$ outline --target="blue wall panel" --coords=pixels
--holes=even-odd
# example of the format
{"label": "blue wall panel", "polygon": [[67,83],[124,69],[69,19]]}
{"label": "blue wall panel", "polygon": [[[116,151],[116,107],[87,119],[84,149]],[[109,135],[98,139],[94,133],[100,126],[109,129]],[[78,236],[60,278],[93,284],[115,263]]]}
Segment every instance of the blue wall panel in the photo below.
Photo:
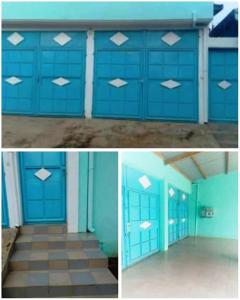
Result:
{"label": "blue wall panel", "polygon": [[[214,49],[209,52],[209,121],[226,121],[237,122],[238,118],[238,54],[237,50],[224,49],[220,50],[214,50]],[[225,89],[222,88],[217,85],[223,81],[227,81],[231,85]]]}
{"label": "blue wall panel", "polygon": [[[3,113],[38,115],[69,116],[83,116],[84,104],[85,63],[86,32],[64,32],[71,38],[67,43],[61,46],[53,39],[61,32],[18,32],[24,39],[18,44],[14,46],[8,41],[8,37],[11,36],[12,32],[3,32],[3,60],[2,64],[3,72]],[[60,77],[65,79],[70,82],[61,86],[54,84],[52,81]],[[5,80],[13,76],[22,80],[19,84],[11,85]]]}
{"label": "blue wall panel", "polygon": [[4,227],[8,227],[9,225],[9,217],[8,210],[7,199],[6,192],[5,179],[4,168],[2,164],[2,226]]}
{"label": "blue wall panel", "polygon": [[[125,166],[123,166],[123,189],[122,187],[123,195],[123,267],[126,267],[146,257],[159,250],[160,237],[159,226],[159,213],[160,191],[160,181],[153,177],[143,173],[135,169]],[[148,187],[144,188],[139,179],[143,177],[146,175],[151,185]]]}
{"label": "blue wall panel", "polygon": [[[20,154],[21,184],[22,192],[23,210],[24,222],[27,223],[64,222],[66,219],[66,189],[65,166],[65,154],[58,152],[26,152]],[[35,175],[42,168],[50,172],[50,176],[44,180],[42,180]]]}
{"label": "blue wall panel", "polygon": [[[174,120],[197,121],[198,117],[198,89],[197,85],[198,71],[198,36],[197,31],[177,31],[173,32],[180,38],[177,42],[170,46],[161,40],[169,31],[122,31],[121,33],[128,38],[124,43],[119,46],[110,40],[118,32],[114,31],[109,32],[95,32],[95,69],[93,111],[93,115],[97,117],[151,119]],[[171,89],[162,86],[161,82],[172,80],[179,83],[178,87]],[[109,82],[115,79],[120,79],[128,83],[123,86],[119,87],[112,86]]]}

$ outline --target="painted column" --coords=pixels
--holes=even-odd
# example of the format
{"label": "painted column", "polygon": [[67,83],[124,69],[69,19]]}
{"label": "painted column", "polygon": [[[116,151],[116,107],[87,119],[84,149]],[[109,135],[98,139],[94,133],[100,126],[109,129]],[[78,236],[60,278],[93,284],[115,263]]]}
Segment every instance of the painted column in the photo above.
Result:
{"label": "painted column", "polygon": [[9,220],[9,227],[15,227],[19,226],[23,224],[22,211],[21,195],[20,182],[18,162],[18,153],[16,152],[4,152],[3,155],[3,161],[5,174],[6,194],[8,206]]}

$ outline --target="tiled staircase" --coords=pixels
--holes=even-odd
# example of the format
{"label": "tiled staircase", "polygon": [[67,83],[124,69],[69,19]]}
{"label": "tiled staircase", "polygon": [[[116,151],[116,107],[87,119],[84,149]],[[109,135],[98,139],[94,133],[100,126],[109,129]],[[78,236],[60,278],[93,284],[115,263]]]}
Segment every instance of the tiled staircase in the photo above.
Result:
{"label": "tiled staircase", "polygon": [[117,297],[117,281],[107,267],[108,263],[107,258],[98,247],[98,242],[93,234],[88,233],[72,234],[66,233],[66,225],[29,225],[21,227],[19,236],[15,244],[15,251],[9,261],[9,272],[3,284],[3,297],[13,298],[17,297],[19,298],[36,297],[38,298],[45,297]]}

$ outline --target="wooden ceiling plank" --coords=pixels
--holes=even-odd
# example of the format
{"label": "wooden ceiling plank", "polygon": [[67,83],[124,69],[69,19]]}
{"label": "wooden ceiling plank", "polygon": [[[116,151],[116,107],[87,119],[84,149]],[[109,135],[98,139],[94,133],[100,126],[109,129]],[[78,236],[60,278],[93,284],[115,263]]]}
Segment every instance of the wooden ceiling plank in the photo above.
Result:
{"label": "wooden ceiling plank", "polygon": [[172,164],[171,167],[173,168],[187,179],[192,182],[193,180],[190,176],[185,173],[178,167],[174,164]]}
{"label": "wooden ceiling plank", "polygon": [[201,166],[194,157],[191,157],[191,159],[195,166],[199,172],[201,174],[202,178],[207,179],[207,176],[203,170]]}
{"label": "wooden ceiling plank", "polygon": [[201,152],[183,152],[183,153],[174,157],[172,157],[168,159],[165,160],[165,164],[167,165],[168,164],[172,164],[182,160],[186,159],[195,155]]}

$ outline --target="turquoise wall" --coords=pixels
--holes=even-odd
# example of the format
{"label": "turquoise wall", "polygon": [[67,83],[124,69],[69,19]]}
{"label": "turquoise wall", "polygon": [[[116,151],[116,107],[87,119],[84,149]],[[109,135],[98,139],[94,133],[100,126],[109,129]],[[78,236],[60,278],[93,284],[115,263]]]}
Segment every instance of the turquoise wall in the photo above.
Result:
{"label": "turquoise wall", "polygon": [[2,5],[2,16],[3,20],[88,20],[92,21],[97,20],[132,20],[130,21],[139,20],[192,20],[193,13],[195,13],[196,18],[205,21],[210,22],[213,17],[213,2],[148,2],[67,2],[39,2],[4,2]]}
{"label": "turquoise wall", "polygon": [[94,209],[93,222],[93,226],[95,229],[95,233],[100,243],[102,249],[105,254],[112,257],[118,257],[118,152],[96,152],[94,155],[94,201],[93,205]]}
{"label": "turquoise wall", "polygon": [[186,178],[170,166],[166,166],[160,158],[151,152],[122,152],[122,159],[123,163],[131,167],[147,173],[163,181],[163,190],[161,191],[162,195],[160,201],[160,234],[161,238],[160,250],[168,250],[168,218],[165,216],[168,216],[168,184],[170,183],[176,187],[189,194],[191,194],[191,182]]}
{"label": "turquoise wall", "polygon": [[[223,174],[211,177],[206,180],[200,180],[193,189],[191,200],[189,203],[189,210],[191,213],[191,219],[196,221],[196,227],[194,221],[190,225],[190,232],[192,236],[196,233],[197,236],[210,237],[224,238],[237,239],[238,235],[237,229],[238,227],[238,175],[236,171],[228,174]],[[201,206],[209,206],[214,208],[215,214],[214,218],[200,218],[198,213]]]}

